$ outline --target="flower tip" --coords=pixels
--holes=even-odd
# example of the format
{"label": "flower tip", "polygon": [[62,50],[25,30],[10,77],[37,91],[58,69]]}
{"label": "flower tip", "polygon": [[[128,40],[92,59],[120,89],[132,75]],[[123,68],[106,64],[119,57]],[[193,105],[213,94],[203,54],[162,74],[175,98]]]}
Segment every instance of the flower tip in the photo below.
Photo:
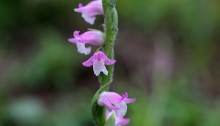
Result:
{"label": "flower tip", "polygon": [[116,120],[116,126],[122,126],[123,124],[123,126],[128,124],[130,121],[130,119],[122,117],[117,117]]}
{"label": "flower tip", "polygon": [[79,8],[75,8],[74,11],[75,12],[79,12]]}
{"label": "flower tip", "polygon": [[136,100],[136,98],[132,98],[133,100],[134,103]]}
{"label": "flower tip", "polygon": [[72,41],[71,37],[69,40],[68,38],[68,42],[72,42]]}
{"label": "flower tip", "polygon": [[80,31],[79,30],[75,30],[73,33],[74,36],[79,35]]}
{"label": "flower tip", "polygon": [[136,98],[130,98],[124,101],[127,103],[127,104],[132,103],[136,101]]}
{"label": "flower tip", "polygon": [[70,38],[67,40],[71,43],[75,43],[75,39],[74,38]]}
{"label": "flower tip", "polygon": [[85,61],[85,62],[82,63],[82,65],[86,67],[90,67],[92,65],[90,64],[89,63]]}
{"label": "flower tip", "polygon": [[78,8],[80,8],[84,6],[82,5],[84,4],[80,3],[78,4]]}
{"label": "flower tip", "polygon": [[107,59],[105,62],[106,65],[111,65],[115,64],[116,60],[113,60]]}
{"label": "flower tip", "polygon": [[128,98],[128,92],[126,92],[123,94],[123,98]]}

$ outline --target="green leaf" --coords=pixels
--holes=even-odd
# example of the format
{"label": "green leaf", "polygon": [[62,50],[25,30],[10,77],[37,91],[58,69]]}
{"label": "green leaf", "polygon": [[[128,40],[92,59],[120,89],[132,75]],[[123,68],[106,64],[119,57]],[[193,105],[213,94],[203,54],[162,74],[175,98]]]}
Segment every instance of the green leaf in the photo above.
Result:
{"label": "green leaf", "polygon": [[101,106],[100,107],[97,103],[100,93],[103,92],[104,89],[110,85],[108,84],[104,85],[95,93],[95,94],[92,101],[92,113],[95,125],[98,126],[105,126],[105,119],[106,121],[105,116],[105,108]]}

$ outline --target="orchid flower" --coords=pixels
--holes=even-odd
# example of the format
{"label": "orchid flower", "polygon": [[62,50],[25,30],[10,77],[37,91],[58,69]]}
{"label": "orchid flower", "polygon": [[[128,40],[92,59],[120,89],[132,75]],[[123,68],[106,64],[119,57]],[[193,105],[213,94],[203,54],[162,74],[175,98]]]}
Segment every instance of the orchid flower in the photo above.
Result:
{"label": "orchid flower", "polygon": [[95,53],[94,52],[93,56],[86,61],[82,63],[83,65],[84,66],[89,67],[93,66],[93,70],[95,75],[97,76],[101,73],[99,72],[103,72],[106,75],[108,75],[108,72],[105,66],[106,65],[111,65],[115,63],[116,61],[117,60],[112,60],[107,58],[107,56],[103,53],[105,52],[99,51]]}
{"label": "orchid flower", "polygon": [[82,13],[82,16],[85,20],[87,22],[90,24],[94,24],[95,18],[96,20],[96,15],[103,15],[104,13],[102,5],[102,0],[95,0],[89,3],[85,6],[84,6],[81,4],[78,5],[78,8],[75,8],[74,11],[80,13]]}
{"label": "orchid flower", "polygon": [[74,31],[73,36],[75,37],[73,38],[68,39],[69,42],[77,44],[76,45],[79,53],[81,53],[87,55],[91,52],[91,47],[86,47],[85,44],[89,44],[98,46],[103,44],[104,40],[104,36],[102,32],[98,30],[90,30],[80,35],[79,32],[80,31]]}
{"label": "orchid flower", "polygon": [[128,98],[128,94],[126,91],[124,95],[122,95],[122,96],[117,93],[113,92],[107,92],[106,91],[102,92],[99,96],[98,103],[100,106],[106,106],[107,108],[116,112],[117,117],[124,116],[126,114],[127,110],[127,104],[137,101],[136,100],[135,98]]}

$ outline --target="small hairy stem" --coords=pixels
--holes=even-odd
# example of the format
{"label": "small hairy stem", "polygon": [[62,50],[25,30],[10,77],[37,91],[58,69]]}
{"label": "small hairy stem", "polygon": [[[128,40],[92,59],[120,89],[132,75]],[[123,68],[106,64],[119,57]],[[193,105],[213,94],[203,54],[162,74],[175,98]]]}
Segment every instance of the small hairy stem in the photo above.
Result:
{"label": "small hairy stem", "polygon": [[[118,30],[118,17],[117,12],[115,7],[116,5],[116,0],[104,0],[102,1],[103,3],[104,15],[105,41],[103,48],[104,51],[106,55],[109,59],[114,59],[114,48],[116,37]],[[100,88],[97,92],[94,98],[93,102],[92,113],[93,111],[93,116],[96,126],[105,126],[106,121],[105,116],[105,108],[98,105],[97,102],[98,96],[101,92],[109,90],[110,84],[113,80],[114,65],[110,65],[112,66],[107,66],[108,74],[107,76],[102,73],[99,76]]]}
{"label": "small hairy stem", "polygon": [[[118,30],[118,17],[117,12],[115,7],[116,3],[116,0],[103,0],[103,6],[105,14],[104,16],[105,32],[105,43],[103,49],[105,52],[107,57],[111,59],[114,59],[114,48],[116,37]],[[110,65],[112,66],[107,66],[107,68],[108,72],[109,72],[107,76],[103,74],[100,74],[99,78],[100,84],[100,86],[106,85],[111,83],[113,79],[114,65]],[[104,90],[109,90],[109,86],[107,86]]]}

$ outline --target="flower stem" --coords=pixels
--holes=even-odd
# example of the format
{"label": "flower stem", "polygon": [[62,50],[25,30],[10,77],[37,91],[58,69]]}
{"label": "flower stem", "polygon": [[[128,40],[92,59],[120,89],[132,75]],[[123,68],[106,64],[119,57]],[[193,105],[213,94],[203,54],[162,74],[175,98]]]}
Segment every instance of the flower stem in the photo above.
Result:
{"label": "flower stem", "polygon": [[[105,42],[103,48],[104,51],[106,55],[109,59],[114,59],[114,48],[116,37],[118,30],[118,17],[117,12],[115,7],[116,5],[116,0],[102,0],[103,4],[104,14],[104,22]],[[105,108],[98,105],[97,102],[98,97],[100,93],[104,91],[108,91],[110,87],[110,84],[113,80],[114,65],[110,65],[112,66],[106,66],[108,71],[108,75],[107,76],[102,73],[101,72],[99,76],[100,88],[95,95],[93,99],[92,106],[92,112],[94,120],[96,126],[105,126],[106,121],[105,116]]]}
{"label": "flower stem", "polygon": [[[105,35],[105,42],[103,48],[103,49],[105,52],[107,57],[111,59],[114,59],[114,48],[116,37],[118,30],[118,17],[117,12],[115,7],[116,5],[116,0],[103,0],[103,7],[105,14],[104,13]],[[114,65],[110,65],[112,66],[107,66],[107,68],[108,72],[109,72],[107,76],[103,74],[100,74],[99,78],[100,86],[103,86],[107,84],[110,84],[113,80]],[[109,86],[105,86],[107,87],[102,90],[109,90]]]}

